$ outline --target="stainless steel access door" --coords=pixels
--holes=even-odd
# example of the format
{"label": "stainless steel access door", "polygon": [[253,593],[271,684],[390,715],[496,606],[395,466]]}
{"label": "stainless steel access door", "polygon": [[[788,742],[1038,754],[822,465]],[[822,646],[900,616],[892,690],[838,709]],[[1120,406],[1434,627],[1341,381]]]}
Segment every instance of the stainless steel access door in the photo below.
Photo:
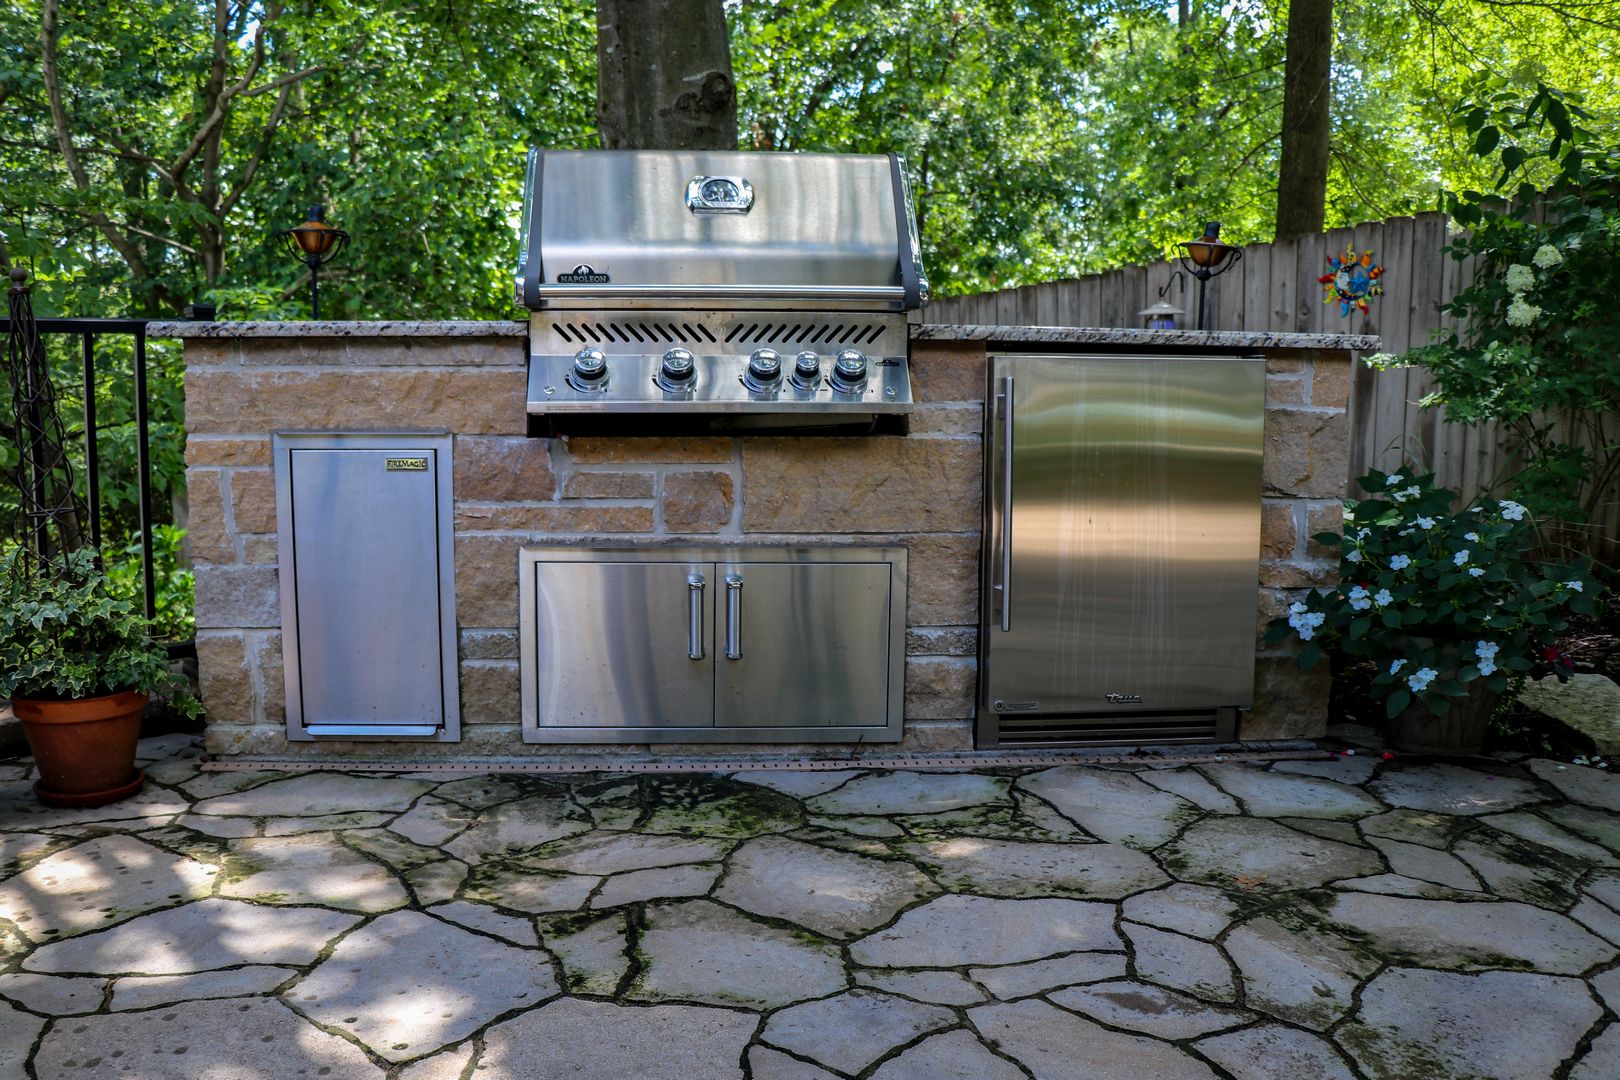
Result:
{"label": "stainless steel access door", "polygon": [[289,739],[306,740],[323,737],[424,738],[452,741],[459,737],[450,475],[450,436],[325,433],[279,433],[274,436],[283,639]]}
{"label": "stainless steel access door", "polygon": [[717,727],[825,727],[870,722],[871,715],[883,716],[888,700],[891,564],[739,561],[719,564],[717,577],[716,722]]}
{"label": "stainless steel access door", "polygon": [[535,662],[534,696],[525,693],[525,710],[534,699],[546,725],[578,728],[708,728],[714,723],[713,641],[715,572],[711,562],[683,561],[541,561],[525,564],[534,577],[520,586],[524,606],[533,605],[533,637],[524,647],[524,663]]}
{"label": "stainless steel access door", "polygon": [[902,733],[907,551],[900,547],[711,545],[621,548],[578,546],[526,547],[519,552],[520,667],[524,742],[559,744],[896,742]]}
{"label": "stainless steel access door", "polygon": [[1259,358],[1056,354],[991,357],[992,422],[987,455],[987,529],[981,708],[994,716],[1154,713],[1252,704],[1265,364]]}

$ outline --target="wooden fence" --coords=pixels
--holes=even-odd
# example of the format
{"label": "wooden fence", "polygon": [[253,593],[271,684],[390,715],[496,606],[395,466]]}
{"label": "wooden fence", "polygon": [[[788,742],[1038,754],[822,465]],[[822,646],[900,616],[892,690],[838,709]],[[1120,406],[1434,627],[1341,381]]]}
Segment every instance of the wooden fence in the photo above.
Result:
{"label": "wooden fence", "polygon": [[[1280,243],[1250,245],[1233,268],[1208,283],[1206,328],[1379,334],[1385,353],[1398,354],[1429,341],[1433,332],[1447,324],[1438,308],[1473,277],[1474,266],[1444,254],[1448,218],[1436,212],[1344,228]],[[1351,477],[1361,476],[1368,468],[1394,466],[1405,456],[1437,472],[1437,483],[1469,496],[1491,488],[1502,467],[1493,430],[1443,424],[1443,410],[1419,408],[1418,403],[1434,386],[1426,370],[1417,367],[1380,372],[1358,363],[1352,393]],[[1175,264],[1155,263],[1082,278],[935,301],[927,310],[928,322],[945,323],[1122,327],[1143,325],[1137,313],[1156,300]],[[1326,259],[1351,245],[1359,252],[1369,249],[1383,267],[1383,294],[1370,302],[1370,312],[1341,315],[1338,303],[1326,304],[1317,278],[1328,271]],[[1185,292],[1174,286],[1166,298],[1188,311],[1179,325],[1193,327],[1197,316],[1197,282],[1188,280]]]}

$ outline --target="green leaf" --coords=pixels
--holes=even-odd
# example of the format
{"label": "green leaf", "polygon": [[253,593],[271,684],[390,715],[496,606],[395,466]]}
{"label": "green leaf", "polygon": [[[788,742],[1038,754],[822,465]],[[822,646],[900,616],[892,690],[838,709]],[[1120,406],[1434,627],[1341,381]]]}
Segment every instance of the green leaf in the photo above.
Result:
{"label": "green leaf", "polygon": [[1405,688],[1393,691],[1386,701],[1386,717],[1393,719],[1402,712],[1411,704],[1412,694]]}
{"label": "green leaf", "polygon": [[1493,125],[1487,125],[1480,129],[1474,142],[1473,149],[1475,154],[1482,157],[1490,154],[1500,142],[1500,130]]}

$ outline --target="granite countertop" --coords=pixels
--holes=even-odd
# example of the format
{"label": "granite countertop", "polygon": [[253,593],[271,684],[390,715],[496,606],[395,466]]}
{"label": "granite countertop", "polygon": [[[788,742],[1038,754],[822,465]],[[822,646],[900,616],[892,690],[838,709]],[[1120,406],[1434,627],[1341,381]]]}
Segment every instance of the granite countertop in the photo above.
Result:
{"label": "granite countertop", "polygon": [[365,337],[461,337],[522,336],[528,332],[528,320],[316,321],[166,321],[149,323],[147,330],[148,337],[177,338],[342,338]]}
{"label": "granite countertop", "polygon": [[1373,352],[1381,348],[1381,339],[1375,335],[1247,331],[1152,330],[1147,329],[953,324],[924,324],[912,328],[911,337],[916,340],[988,341],[1010,343],[1095,344],[1165,346],[1192,346]]}
{"label": "granite countertop", "polygon": [[[1257,331],[1212,331],[994,325],[924,324],[910,327],[913,340],[982,341],[1015,344],[1076,344],[1330,350],[1373,352],[1381,346],[1376,335],[1359,335]],[[419,321],[281,321],[206,322],[172,321],[154,322],[148,325],[147,336],[166,338],[344,338],[367,337],[514,337],[528,333],[527,320],[461,321],[427,320]]]}

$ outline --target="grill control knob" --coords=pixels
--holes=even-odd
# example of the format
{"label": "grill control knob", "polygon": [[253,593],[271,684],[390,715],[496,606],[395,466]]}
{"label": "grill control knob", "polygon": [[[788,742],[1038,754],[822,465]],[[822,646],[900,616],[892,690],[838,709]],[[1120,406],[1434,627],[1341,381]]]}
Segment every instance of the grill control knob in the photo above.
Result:
{"label": "grill control knob", "polygon": [[821,369],[819,355],[812,351],[803,351],[796,356],[792,380],[793,384],[800,389],[813,390],[819,385]]}
{"label": "grill control knob", "polygon": [[677,347],[670,349],[664,353],[656,382],[665,390],[671,392],[684,392],[691,389],[695,381],[696,372],[694,356],[689,350]]}
{"label": "grill control knob", "polygon": [[604,389],[607,371],[607,360],[604,352],[593,346],[588,346],[579,350],[575,355],[572,369],[568,376],[568,380],[576,389],[584,391],[594,391]]}
{"label": "grill control knob", "polygon": [[846,349],[837,354],[831,381],[834,390],[843,393],[857,393],[865,382],[867,375],[867,358],[864,353],[853,349]]}
{"label": "grill control knob", "polygon": [[781,356],[777,351],[767,348],[756,349],[751,355],[744,376],[744,383],[751,390],[758,392],[767,392],[775,389],[782,376]]}

